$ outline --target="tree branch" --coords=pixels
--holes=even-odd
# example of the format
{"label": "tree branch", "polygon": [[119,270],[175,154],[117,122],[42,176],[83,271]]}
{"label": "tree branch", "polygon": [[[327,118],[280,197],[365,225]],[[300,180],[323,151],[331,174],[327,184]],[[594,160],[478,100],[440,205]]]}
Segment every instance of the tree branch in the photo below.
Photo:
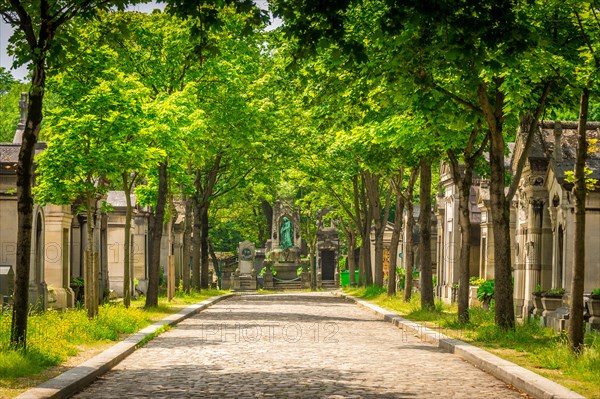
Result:
{"label": "tree branch", "polygon": [[475,105],[459,96],[440,86],[434,83],[432,86],[433,89],[443,94],[456,102],[461,105],[475,112],[483,115],[483,110]]}

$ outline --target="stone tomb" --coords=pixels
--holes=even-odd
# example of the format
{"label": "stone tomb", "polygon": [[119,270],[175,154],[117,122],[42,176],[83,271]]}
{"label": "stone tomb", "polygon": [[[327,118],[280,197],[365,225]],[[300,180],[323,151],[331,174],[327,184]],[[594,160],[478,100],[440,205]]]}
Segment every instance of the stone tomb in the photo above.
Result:
{"label": "stone tomb", "polygon": [[255,244],[247,240],[240,243],[238,247],[238,253],[239,265],[237,270],[231,275],[231,288],[235,291],[240,291],[257,290],[257,274],[254,266],[256,254]]}
{"label": "stone tomb", "polygon": [[294,208],[291,204],[283,200],[277,200],[273,208],[273,214],[271,238],[267,244],[267,253],[265,261],[265,266],[272,268],[277,272],[273,276],[273,280],[282,288],[301,288],[295,286],[301,283],[301,277],[298,276],[297,271],[301,265],[300,258],[302,244],[300,230],[300,216],[298,210]]}

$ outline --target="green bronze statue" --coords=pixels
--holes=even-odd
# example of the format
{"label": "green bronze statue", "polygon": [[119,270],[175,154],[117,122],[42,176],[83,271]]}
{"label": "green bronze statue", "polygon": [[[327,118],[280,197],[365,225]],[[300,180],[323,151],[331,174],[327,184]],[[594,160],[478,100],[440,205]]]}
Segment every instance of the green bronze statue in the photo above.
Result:
{"label": "green bronze statue", "polygon": [[293,245],[293,236],[294,230],[292,222],[289,218],[284,216],[280,227],[280,243],[279,248],[284,249],[291,248]]}

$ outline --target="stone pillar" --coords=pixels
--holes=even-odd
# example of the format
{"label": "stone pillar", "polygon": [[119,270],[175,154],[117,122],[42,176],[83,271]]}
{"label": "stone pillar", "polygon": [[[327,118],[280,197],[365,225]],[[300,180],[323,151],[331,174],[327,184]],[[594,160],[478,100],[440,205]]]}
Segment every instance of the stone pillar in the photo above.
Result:
{"label": "stone pillar", "polygon": [[437,286],[434,288],[436,296],[442,297],[442,287],[444,283],[444,279],[443,268],[445,256],[445,249],[444,222],[444,216],[445,212],[442,206],[444,203],[443,197],[438,197],[437,210],[437,236],[438,238],[437,243],[438,247],[437,254],[437,264],[438,266],[436,274],[437,276]]}
{"label": "stone pillar", "polygon": [[[545,201],[538,197],[539,193],[532,193],[532,198],[528,201],[525,249],[525,268],[523,277],[523,281],[519,283],[521,289],[515,291],[515,297],[517,304],[521,306],[522,315],[528,314],[530,308],[534,307],[532,295],[536,285],[540,283],[541,279],[542,259],[542,229],[543,225]],[[515,275],[515,281],[517,280]]]}
{"label": "stone pillar", "polygon": [[39,206],[35,206],[33,212],[33,217],[30,266],[29,295],[29,303],[40,310],[46,310],[48,306],[48,295],[47,284],[45,278],[45,258],[44,254],[45,242],[44,232],[45,226],[45,219],[42,210]]}

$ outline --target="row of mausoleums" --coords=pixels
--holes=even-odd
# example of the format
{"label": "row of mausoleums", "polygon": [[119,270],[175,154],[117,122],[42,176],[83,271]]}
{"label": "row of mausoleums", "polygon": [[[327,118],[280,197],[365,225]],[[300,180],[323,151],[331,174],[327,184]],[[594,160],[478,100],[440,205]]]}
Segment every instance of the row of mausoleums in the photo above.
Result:
{"label": "row of mausoleums", "polygon": [[[572,193],[572,184],[566,181],[566,171],[573,171],[577,143],[575,122],[544,121],[537,131],[511,208],[511,253],[514,281],[514,302],[517,316],[523,317],[530,313],[534,306],[533,291],[541,286],[542,290],[565,289],[564,305],[568,304],[573,265],[574,225],[574,201]],[[432,257],[435,261],[436,295],[449,303],[456,299],[459,274],[458,267],[461,237],[459,222],[459,196],[457,187],[453,183],[449,166],[443,162],[440,167],[440,180],[435,210],[435,228],[432,237]],[[488,181],[484,179],[474,179],[469,203],[471,228],[470,276],[490,279],[494,278],[493,240]],[[600,187],[596,185],[596,189],[588,194],[586,205],[586,225],[585,244],[586,248],[585,279],[586,302],[591,291],[600,287]],[[506,168],[513,171],[516,167],[516,160],[524,148],[524,138],[519,134],[516,143],[510,143],[511,156],[507,160]],[[600,179],[600,151],[596,151],[589,155],[587,166],[592,170],[591,178]],[[599,133],[594,124],[590,124],[587,132],[588,138],[598,139]],[[404,264],[403,254],[405,250],[402,239],[399,248],[399,266]],[[418,244],[418,229],[412,232],[414,244]],[[413,215],[416,223],[418,216],[418,207]],[[392,236],[390,224],[387,236]],[[472,289],[473,300],[476,289]]]}

